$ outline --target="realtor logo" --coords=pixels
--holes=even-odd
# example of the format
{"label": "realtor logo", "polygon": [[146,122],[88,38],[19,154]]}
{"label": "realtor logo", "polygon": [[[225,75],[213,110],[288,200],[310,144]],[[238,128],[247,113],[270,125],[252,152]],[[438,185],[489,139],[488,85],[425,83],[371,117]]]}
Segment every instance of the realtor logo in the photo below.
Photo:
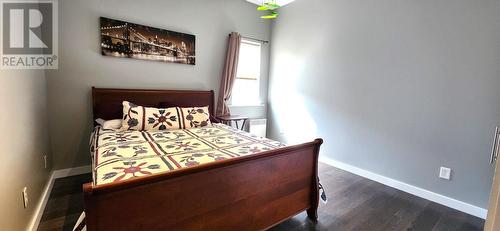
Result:
{"label": "realtor logo", "polygon": [[58,65],[57,42],[57,0],[51,1],[1,1],[2,23],[1,62],[0,67],[4,69],[56,69]]}

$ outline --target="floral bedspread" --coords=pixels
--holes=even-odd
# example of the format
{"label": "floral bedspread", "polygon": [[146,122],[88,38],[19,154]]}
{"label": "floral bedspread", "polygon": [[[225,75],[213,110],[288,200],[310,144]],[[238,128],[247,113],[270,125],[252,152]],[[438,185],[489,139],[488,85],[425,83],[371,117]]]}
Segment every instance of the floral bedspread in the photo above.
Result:
{"label": "floral bedspread", "polygon": [[195,166],[207,163],[261,152],[285,146],[279,142],[255,136],[222,124],[215,124],[209,127],[173,130],[153,131],[121,131],[105,130],[100,127],[95,128],[91,142],[91,151],[93,162],[93,181],[95,185],[99,185],[168,171],[183,168]]}

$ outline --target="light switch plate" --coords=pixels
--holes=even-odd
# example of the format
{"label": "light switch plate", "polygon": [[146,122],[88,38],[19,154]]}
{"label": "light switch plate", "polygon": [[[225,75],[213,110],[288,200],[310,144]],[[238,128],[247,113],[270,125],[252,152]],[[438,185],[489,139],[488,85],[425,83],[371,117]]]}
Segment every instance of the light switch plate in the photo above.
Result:
{"label": "light switch plate", "polygon": [[442,167],[440,168],[439,177],[443,179],[450,180],[451,174],[451,170],[450,168]]}
{"label": "light switch plate", "polygon": [[23,203],[25,209],[26,207],[27,209],[29,200],[28,198],[27,187],[24,187],[22,192],[23,198]]}

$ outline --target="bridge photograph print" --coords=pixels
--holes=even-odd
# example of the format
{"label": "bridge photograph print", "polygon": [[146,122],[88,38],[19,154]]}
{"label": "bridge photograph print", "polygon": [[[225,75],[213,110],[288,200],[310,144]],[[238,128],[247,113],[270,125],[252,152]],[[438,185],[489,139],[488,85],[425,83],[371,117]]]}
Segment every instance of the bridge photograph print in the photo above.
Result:
{"label": "bridge photograph print", "polygon": [[195,65],[195,36],[190,34],[181,33],[168,30],[155,28],[123,21],[100,17],[101,43],[101,53],[105,56],[109,56],[168,62]]}

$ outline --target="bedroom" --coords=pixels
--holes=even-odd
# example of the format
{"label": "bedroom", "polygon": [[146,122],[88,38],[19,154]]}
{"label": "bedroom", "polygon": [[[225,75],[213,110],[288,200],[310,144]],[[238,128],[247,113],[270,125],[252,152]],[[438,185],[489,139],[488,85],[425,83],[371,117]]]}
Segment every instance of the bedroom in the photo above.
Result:
{"label": "bedroom", "polygon": [[[98,206],[89,215],[99,227],[91,230],[105,230],[110,223],[117,230],[128,230],[117,221],[153,227],[203,230],[211,229],[286,230],[466,230],[494,230],[498,189],[495,174],[498,133],[495,128],[500,125],[500,45],[500,2],[495,0],[392,1],[312,0],[278,1],[279,9],[258,11],[262,1],[229,0],[137,1],[99,0],[50,0],[52,13],[47,14],[41,3],[23,6],[24,12],[2,0],[2,59],[0,100],[2,107],[0,121],[4,128],[0,140],[3,183],[0,192],[0,224],[3,230],[72,230],[89,202],[106,204],[115,200],[84,199],[83,183],[93,183],[93,160],[89,144],[97,119],[123,119],[122,101],[133,99],[132,104],[157,108],[182,108],[210,106],[204,120],[215,126],[223,119],[218,111],[224,79],[235,79],[227,103],[232,119],[240,116],[239,129],[245,118],[245,130],[287,145],[252,155],[221,160],[132,180],[122,179],[153,187],[140,179],[158,179],[167,184],[172,176],[177,183],[187,175],[206,174],[206,181],[220,186],[203,188],[214,193],[209,198],[224,195],[239,206],[237,196],[253,198],[255,206],[227,207],[244,215],[215,212],[204,219],[189,217],[184,224],[165,214],[166,226],[157,226],[162,219],[147,219],[149,212],[130,220],[120,206],[104,207],[114,209],[114,221]],[[14,69],[4,60],[12,51],[5,48],[31,44],[33,35],[53,48],[42,65],[56,65],[38,68],[28,65]],[[168,211],[182,215],[183,211],[204,214],[218,204],[195,203],[198,194],[178,194],[190,206]],[[232,169],[244,175],[219,181],[208,173]],[[126,25],[124,37],[110,39],[106,27],[115,30],[118,25]],[[296,174],[313,174],[316,165],[323,192],[316,180],[303,180]],[[154,36],[140,43],[135,40],[152,31],[160,31],[160,39]],[[25,39],[19,44],[12,43],[16,25],[26,30],[16,30]],[[162,41],[161,35],[184,39],[174,45]],[[48,29],[30,21],[37,16],[53,26]],[[149,196],[150,205],[176,202]],[[256,182],[244,178],[246,170],[262,177]],[[175,188],[179,193],[190,191],[189,184]],[[115,45],[110,55],[105,52],[108,40]],[[232,40],[240,48],[238,52],[227,47]],[[116,46],[120,40],[129,40],[130,46]],[[142,90],[129,97],[124,96],[132,89]],[[277,18],[265,19],[260,17],[277,13]],[[46,48],[38,48],[35,54],[46,54]],[[186,116],[177,116],[177,126],[184,120]],[[133,55],[147,50],[155,54]],[[324,191],[327,203],[318,198]],[[291,156],[299,151],[310,155]],[[315,202],[318,206],[316,222],[314,212]],[[320,144],[318,161],[314,156]],[[251,197],[252,189],[261,194]],[[248,169],[237,167],[248,163]],[[239,130],[229,130],[244,136]],[[159,60],[163,49],[166,55]]]}

